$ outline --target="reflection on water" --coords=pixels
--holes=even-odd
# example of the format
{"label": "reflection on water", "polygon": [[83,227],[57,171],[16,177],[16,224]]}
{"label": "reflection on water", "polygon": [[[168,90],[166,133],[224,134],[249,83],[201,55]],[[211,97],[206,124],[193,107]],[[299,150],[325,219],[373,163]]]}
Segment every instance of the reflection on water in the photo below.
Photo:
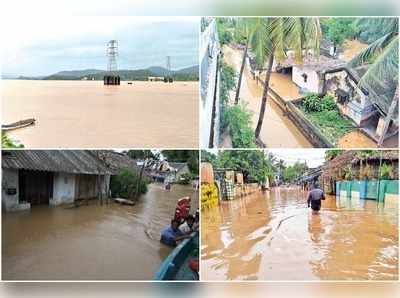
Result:
{"label": "reflection on water", "polygon": [[9,132],[10,137],[19,140],[27,147],[44,148],[66,148],[141,147],[152,148],[171,147],[176,148],[180,147],[189,148],[196,147],[198,143],[198,82],[175,82],[171,84],[166,84],[162,82],[141,82],[135,81],[131,86],[123,81],[121,86],[103,86],[102,81],[51,81],[8,80],[3,81],[2,108],[3,123],[10,123],[29,118],[36,118],[36,125]]}
{"label": "reflection on water", "polygon": [[265,280],[357,280],[393,280],[398,278],[398,197],[390,198],[383,204],[379,204],[375,201],[365,201],[343,198],[328,197],[323,203],[321,212],[315,216],[307,207],[306,194],[295,188],[275,188],[265,193],[258,193],[233,201],[222,202],[220,206],[202,212],[202,278],[208,280],[250,280],[254,279]]}
{"label": "reflection on water", "polygon": [[[263,142],[269,147],[281,147],[285,148],[290,147],[300,147],[311,148],[311,144],[275,103],[270,97],[267,102],[267,107],[264,116],[264,120],[260,136]],[[253,113],[252,118],[252,124],[254,129],[257,123],[261,104],[262,90],[262,86],[253,79],[248,68],[246,68],[243,75],[240,93],[240,99],[246,103],[249,110]],[[281,74],[274,74],[271,82],[279,93],[285,98],[298,97],[294,94],[297,92],[292,84],[287,79],[285,75]],[[224,47],[224,60],[239,73],[242,56],[242,52],[228,47]]]}
{"label": "reflection on water", "polygon": [[163,185],[151,184],[147,194],[142,196],[138,204],[134,206],[125,206],[114,204],[100,206],[94,201],[88,206],[67,209],[62,207],[52,208],[45,206],[34,206],[31,212],[3,213],[2,222],[2,267],[3,279],[12,280],[18,279],[33,280],[98,280],[122,280],[151,279],[166,256],[170,253],[171,249],[161,244],[159,240],[161,230],[169,224],[174,212],[177,199],[189,195],[192,199],[192,213],[198,208],[198,195],[188,186],[173,185],[171,192],[163,190]]}

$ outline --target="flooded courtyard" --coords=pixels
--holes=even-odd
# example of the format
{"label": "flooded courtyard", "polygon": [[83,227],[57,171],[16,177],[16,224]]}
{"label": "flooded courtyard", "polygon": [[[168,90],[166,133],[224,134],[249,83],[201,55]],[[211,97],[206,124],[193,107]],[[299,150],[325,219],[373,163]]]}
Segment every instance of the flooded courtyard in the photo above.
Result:
{"label": "flooded courtyard", "polygon": [[198,146],[198,82],[176,82],[172,83],[135,81],[130,85],[122,81],[120,86],[104,86],[102,81],[61,81],[21,80],[3,80],[2,109],[3,124],[8,124],[28,118],[36,118],[36,124],[31,126],[8,132],[10,138],[17,140],[29,148],[82,148],[125,147],[156,148],[156,147],[193,148]]}
{"label": "flooded courtyard", "polygon": [[306,194],[297,188],[274,188],[264,193],[258,192],[252,195],[232,201],[224,201],[217,207],[202,211],[202,246],[201,250],[202,264],[202,279],[207,280],[398,280],[398,196],[386,197],[385,204],[370,200],[362,201],[356,198],[341,198],[337,200],[331,195],[323,202],[321,212],[316,216],[307,208]]}
{"label": "flooded courtyard", "polygon": [[120,205],[113,203],[102,205],[92,200],[89,205],[77,208],[38,206],[33,206],[30,212],[3,213],[2,220],[2,266],[3,280],[151,280],[161,263],[172,250],[159,242],[161,229],[169,225],[174,213],[177,200],[184,196],[190,196],[192,200],[192,214],[198,208],[198,194],[189,186],[173,185],[171,191],[165,191],[162,184],[150,184],[148,193],[142,196],[135,206]]}

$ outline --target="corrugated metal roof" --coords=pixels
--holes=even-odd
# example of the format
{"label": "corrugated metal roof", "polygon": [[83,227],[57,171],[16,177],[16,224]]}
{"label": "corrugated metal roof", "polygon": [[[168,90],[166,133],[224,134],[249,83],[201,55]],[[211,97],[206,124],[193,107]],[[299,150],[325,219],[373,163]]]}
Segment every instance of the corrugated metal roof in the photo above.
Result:
{"label": "corrugated metal roof", "polygon": [[87,150],[4,150],[2,153],[2,168],[20,169],[46,171],[82,174],[112,174],[109,168],[96,156],[95,152]]}

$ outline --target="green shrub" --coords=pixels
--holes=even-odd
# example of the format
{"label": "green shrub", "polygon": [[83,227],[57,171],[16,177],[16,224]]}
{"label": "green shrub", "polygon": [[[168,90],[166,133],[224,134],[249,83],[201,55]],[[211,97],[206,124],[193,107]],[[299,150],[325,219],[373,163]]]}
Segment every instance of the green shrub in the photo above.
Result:
{"label": "green shrub", "polygon": [[[111,192],[113,197],[118,197],[128,199],[133,199],[136,193],[137,186],[139,177],[139,172],[129,168],[126,168],[121,170],[119,174],[111,177],[110,186]],[[139,186],[139,194],[144,194],[148,191],[147,187],[148,183],[147,178],[143,176],[141,182]]]}
{"label": "green shrub", "polygon": [[234,90],[236,87],[236,80],[235,82],[236,74],[235,69],[228,65],[224,62],[220,60],[220,82],[219,86],[220,90],[220,101],[222,104],[226,104],[229,100],[229,91]]}
{"label": "green shrub", "polygon": [[2,148],[24,148],[24,145],[20,144],[15,144],[6,134],[2,132]]}
{"label": "green shrub", "polygon": [[233,147],[240,148],[252,148],[256,147],[254,132],[251,126],[251,113],[244,106],[240,105],[233,105],[235,106],[228,107],[224,110],[223,119],[223,125],[230,128],[230,132],[231,134]]}
{"label": "green shrub", "polygon": [[394,175],[394,171],[393,166],[385,163],[381,165],[380,172],[380,179],[393,179]]}
{"label": "green shrub", "polygon": [[179,180],[177,182],[178,184],[182,184],[186,185],[190,183],[190,182],[196,178],[196,175],[192,173],[185,173],[181,175]]}
{"label": "green shrub", "polygon": [[332,111],[337,110],[337,107],[333,97],[329,95],[325,95],[325,96],[321,98],[316,94],[310,93],[305,96],[302,105],[307,112],[313,112]]}

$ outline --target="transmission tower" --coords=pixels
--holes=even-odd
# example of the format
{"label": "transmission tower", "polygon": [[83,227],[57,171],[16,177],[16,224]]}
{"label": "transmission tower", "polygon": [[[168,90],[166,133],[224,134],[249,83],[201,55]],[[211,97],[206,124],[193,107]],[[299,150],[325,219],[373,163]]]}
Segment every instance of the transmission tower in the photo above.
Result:
{"label": "transmission tower", "polygon": [[172,83],[173,81],[171,67],[171,56],[166,56],[166,61],[167,77],[163,80],[166,82]]}
{"label": "transmission tower", "polygon": [[110,40],[107,44],[106,54],[108,58],[108,63],[107,70],[110,72],[117,71],[118,69],[117,63],[118,51],[118,44],[117,40]]}

